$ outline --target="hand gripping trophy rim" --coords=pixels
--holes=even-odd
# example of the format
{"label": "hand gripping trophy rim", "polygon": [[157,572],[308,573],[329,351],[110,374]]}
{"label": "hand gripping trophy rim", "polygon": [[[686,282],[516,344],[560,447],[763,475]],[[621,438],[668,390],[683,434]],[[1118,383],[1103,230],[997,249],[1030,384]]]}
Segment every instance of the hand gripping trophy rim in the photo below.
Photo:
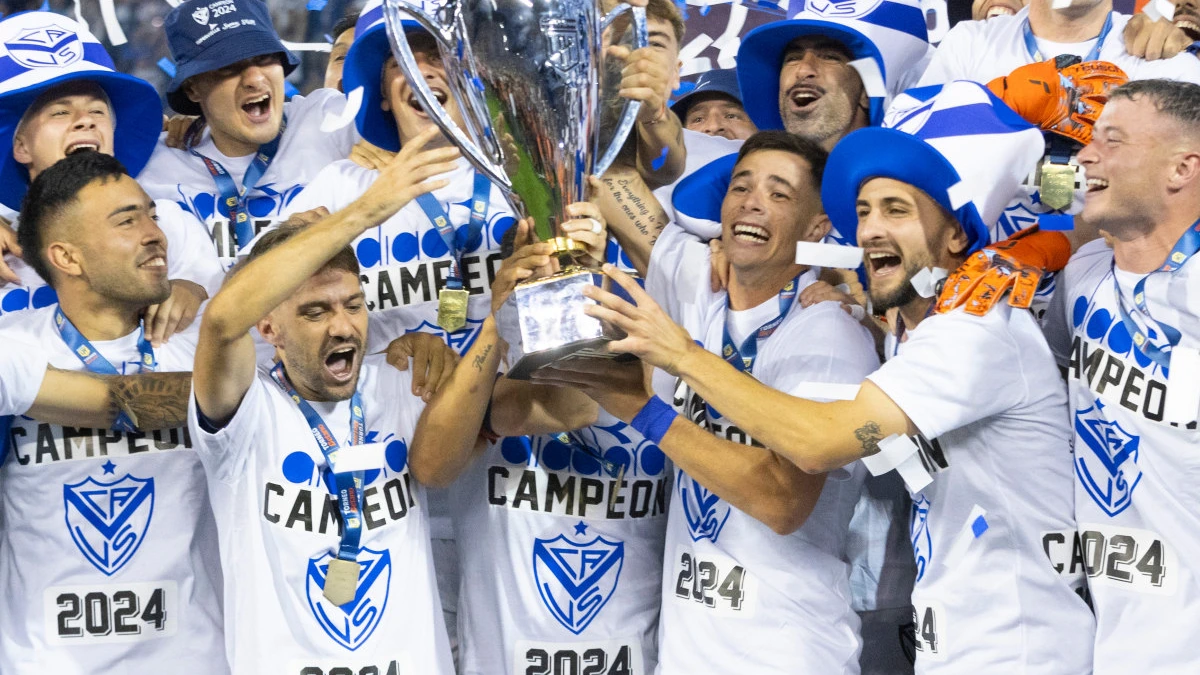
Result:
{"label": "hand gripping trophy rim", "polygon": [[[405,14],[431,34],[446,53],[454,53],[453,38],[448,28],[440,24],[425,11],[419,0],[384,0],[383,8],[391,49],[399,67],[413,88],[417,100],[433,121],[464,153],[468,161],[494,183],[500,186],[513,212],[524,216],[523,211],[512,199],[513,185],[503,168],[503,151],[486,120],[472,120],[479,124],[488,144],[499,156],[499,161],[487,155],[479,146],[470,136],[451,119],[420,72],[416,59],[406,38],[403,23]],[[608,148],[594,163],[590,173],[597,176],[603,175],[615,160],[635,122],[642,102],[629,100],[625,103],[622,115]],[[632,11],[636,49],[648,46],[648,30],[644,8],[622,3],[602,18],[601,27],[606,28],[625,11]],[[464,114],[477,110],[475,101],[462,101],[455,86],[450,88]]]}

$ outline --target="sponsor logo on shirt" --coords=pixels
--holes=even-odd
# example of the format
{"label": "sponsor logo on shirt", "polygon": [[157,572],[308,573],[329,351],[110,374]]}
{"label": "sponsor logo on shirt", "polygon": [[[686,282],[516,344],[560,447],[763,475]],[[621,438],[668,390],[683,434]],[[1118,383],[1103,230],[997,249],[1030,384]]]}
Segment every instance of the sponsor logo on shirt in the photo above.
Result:
{"label": "sponsor logo on shirt", "polygon": [[1106,406],[1101,400],[1095,399],[1093,405],[1075,411],[1074,424],[1076,436],[1083,443],[1077,443],[1075,449],[1075,464],[1076,474],[1081,484],[1099,507],[1110,516],[1115,516],[1125,510],[1131,503],[1134,490],[1140,481],[1143,474],[1137,464],[1140,447],[1140,437],[1127,431],[1117,422],[1108,420],[1104,411]]}
{"label": "sponsor logo on shirt", "polygon": [[324,595],[323,591],[329,563],[333,556],[328,552],[309,560],[306,582],[307,598],[313,617],[328,636],[347,650],[354,651],[366,643],[380,623],[388,603],[392,570],[390,552],[363,548],[356,557],[360,568],[355,597],[351,602],[338,606],[331,603]]}
{"label": "sponsor logo on shirt", "polygon": [[617,587],[624,560],[624,543],[607,539],[597,535],[586,541],[580,541],[587,536],[587,524],[581,520],[571,531],[550,539],[535,539],[533,549],[533,572],[541,598],[546,607],[559,623],[576,635],[582,633],[609,601]]}
{"label": "sponsor logo on shirt", "polygon": [[27,417],[16,417],[8,433],[8,437],[16,463],[22,467],[37,466],[57,462],[85,460],[101,457],[135,456],[143,453],[187,449],[193,449],[190,434],[186,428],[131,433],[102,429],[67,427],[35,421]]}
{"label": "sponsor logo on shirt", "polygon": [[[64,485],[63,493],[66,522],[71,537],[79,550],[90,563],[103,573],[110,576],[127,564],[138,550],[144,539],[153,515],[155,488],[154,478],[139,478],[127,474],[111,482],[98,481],[91,476],[77,483]],[[110,461],[104,465],[105,473],[111,473],[116,466]]]}

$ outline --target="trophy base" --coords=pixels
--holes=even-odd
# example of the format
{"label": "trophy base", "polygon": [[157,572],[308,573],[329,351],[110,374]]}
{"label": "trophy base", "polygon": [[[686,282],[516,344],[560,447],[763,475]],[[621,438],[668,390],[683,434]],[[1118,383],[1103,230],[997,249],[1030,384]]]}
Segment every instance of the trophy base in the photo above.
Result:
{"label": "trophy base", "polygon": [[634,355],[609,353],[603,347],[614,338],[600,337],[568,344],[538,352],[524,355],[512,365],[506,375],[509,379],[522,380],[529,380],[534,371],[553,364],[561,360],[582,358],[612,360],[612,361],[625,362],[636,359]]}

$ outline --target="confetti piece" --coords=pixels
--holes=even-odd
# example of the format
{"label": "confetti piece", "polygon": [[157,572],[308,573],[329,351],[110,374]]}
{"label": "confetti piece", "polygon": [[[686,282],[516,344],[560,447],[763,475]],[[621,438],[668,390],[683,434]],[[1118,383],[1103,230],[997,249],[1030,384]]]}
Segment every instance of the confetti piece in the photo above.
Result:
{"label": "confetti piece", "polygon": [[176,66],[168,57],[163,57],[158,60],[157,65],[160,69],[170,77],[174,79],[176,72]]}
{"label": "confetti piece", "polygon": [[665,163],[669,150],[667,147],[664,147],[659,157],[654,160],[653,159],[651,163],[652,169],[656,171],[660,169]]}
{"label": "confetti piece", "polygon": [[318,12],[324,9],[327,4],[327,0],[308,0],[307,5],[307,9],[310,11],[316,11]]}

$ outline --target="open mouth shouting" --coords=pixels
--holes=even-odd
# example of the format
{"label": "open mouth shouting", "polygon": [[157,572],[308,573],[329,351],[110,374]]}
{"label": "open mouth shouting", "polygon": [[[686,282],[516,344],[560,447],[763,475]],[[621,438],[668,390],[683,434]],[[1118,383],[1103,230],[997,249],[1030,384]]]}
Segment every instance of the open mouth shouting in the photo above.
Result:
{"label": "open mouth shouting", "polygon": [[270,119],[272,107],[272,99],[270,93],[265,93],[248,100],[241,105],[242,110],[246,113],[252,123],[258,124],[268,122]]}
{"label": "open mouth shouting", "polygon": [[807,111],[813,108],[818,101],[822,98],[825,93],[823,89],[810,85],[797,85],[788,90],[787,98],[793,111]]}
{"label": "open mouth shouting", "polygon": [[[427,117],[427,114],[420,104],[414,90],[410,90],[407,100],[408,105],[421,116]],[[444,106],[448,100],[448,94],[442,87],[430,84],[430,86],[435,98],[439,104]]]}
{"label": "open mouth shouting", "polygon": [[902,258],[895,252],[887,250],[868,250],[864,254],[869,275],[872,279],[889,277],[902,272]]}
{"label": "open mouth shouting", "polygon": [[65,155],[71,155],[77,152],[84,151],[100,151],[100,144],[98,141],[86,140],[78,140],[68,144],[65,150]]}
{"label": "open mouth shouting", "polygon": [[1183,31],[1190,40],[1200,40],[1200,16],[1187,9],[1177,9],[1173,22],[1175,26]]}
{"label": "open mouth shouting", "polygon": [[349,384],[354,381],[357,371],[357,362],[362,346],[354,342],[336,344],[329,348],[325,354],[324,363],[325,369],[329,379],[340,385]]}

